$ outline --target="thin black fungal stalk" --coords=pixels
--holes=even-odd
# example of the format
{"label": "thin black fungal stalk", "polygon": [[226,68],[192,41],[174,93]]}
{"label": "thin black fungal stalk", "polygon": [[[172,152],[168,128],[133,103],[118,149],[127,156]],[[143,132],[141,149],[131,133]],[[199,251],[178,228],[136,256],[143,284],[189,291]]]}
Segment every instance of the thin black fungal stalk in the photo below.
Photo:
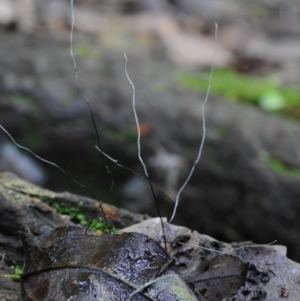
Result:
{"label": "thin black fungal stalk", "polygon": [[69,174],[65,172],[65,170],[58,165],[41,157],[36,154],[31,150],[17,143],[15,140],[7,130],[0,124],[0,127],[2,130],[18,148],[22,149],[30,153],[39,160],[55,167],[63,173],[69,180],[78,185],[90,193],[92,197],[98,201],[104,219],[107,224],[109,225],[108,221],[104,212],[101,201],[96,197],[96,196],[88,187],[72,178]]}
{"label": "thin black fungal stalk", "polygon": [[[137,176],[138,176],[145,179],[145,177],[141,175],[132,169],[129,168],[119,163],[117,159],[113,159],[112,157],[107,154],[97,146],[94,147],[100,152],[108,159],[119,167],[121,168],[129,171]],[[153,185],[155,186],[154,183]]]}
{"label": "thin black fungal stalk", "polygon": [[[137,176],[145,180],[148,178],[140,174],[132,169],[125,166],[119,163],[120,162],[116,159],[114,159],[103,151],[100,150],[98,146],[95,146],[96,149],[100,152],[108,159],[116,165],[121,168],[127,170]],[[170,202],[174,203],[174,199],[173,201],[161,188],[159,188],[156,184],[152,183],[153,187],[155,188],[167,198]]]}
{"label": "thin black fungal stalk", "polygon": [[[96,145],[95,147],[98,151],[103,153],[103,155],[117,166],[134,174],[142,179],[147,180],[147,178],[144,178],[146,177],[131,169],[119,163],[117,159],[114,159],[103,151],[101,151]],[[159,187],[156,184],[152,183],[153,187],[157,189],[169,202],[175,204],[174,200],[173,200]],[[182,216],[182,217],[189,228],[191,228],[190,224],[180,211],[179,212]]]}
{"label": "thin black fungal stalk", "polygon": [[141,154],[140,137],[141,139],[140,127],[138,117],[136,110],[135,97],[135,87],[129,76],[127,69],[128,60],[126,55],[124,52],[125,62],[125,73],[128,80],[132,88],[133,93],[132,96],[132,104],[137,130],[137,139],[138,157],[143,167],[144,171],[144,173],[149,183],[151,190],[155,203],[159,218],[160,218],[163,236],[164,243],[166,248],[166,241],[164,224],[162,218],[158,204],[158,203],[151,180],[148,174],[147,168],[142,158]]}
{"label": "thin black fungal stalk", "polygon": [[[91,117],[96,136],[97,143],[100,150],[102,150],[99,134],[96,124],[95,120],[94,115],[89,102],[86,98],[82,93],[79,85],[78,72],[77,65],[73,51],[73,36],[75,20],[74,6],[74,2],[75,1],[71,0],[71,20],[70,41],[70,53],[72,60],[74,68],[75,77],[77,90],[80,96],[86,103],[88,107]],[[101,153],[102,162],[111,178],[111,183],[110,188],[107,193],[106,193],[102,199],[103,201],[98,201],[99,203],[99,208],[101,211],[106,220],[105,214],[102,205],[102,203],[109,194],[110,194],[113,188],[114,184],[114,178],[107,165],[106,164],[105,158],[103,154]],[[92,222],[93,218],[91,218],[86,230],[87,232]]]}
{"label": "thin black fungal stalk", "polygon": [[202,116],[202,122],[203,132],[201,141],[197,157],[193,165],[189,174],[181,188],[179,190],[176,196],[174,209],[171,217],[169,221],[169,223],[171,223],[175,216],[177,209],[179,201],[180,196],[190,179],[193,174],[195,168],[199,161],[201,157],[204,144],[206,136],[206,127],[205,110],[205,106],[208,100],[209,95],[211,87],[212,80],[214,68],[214,62],[218,49],[218,34],[217,36],[218,29],[218,25],[219,24],[215,23],[215,41],[216,45],[212,59],[212,61],[209,79],[208,86],[206,93],[205,99],[204,99],[201,110]]}

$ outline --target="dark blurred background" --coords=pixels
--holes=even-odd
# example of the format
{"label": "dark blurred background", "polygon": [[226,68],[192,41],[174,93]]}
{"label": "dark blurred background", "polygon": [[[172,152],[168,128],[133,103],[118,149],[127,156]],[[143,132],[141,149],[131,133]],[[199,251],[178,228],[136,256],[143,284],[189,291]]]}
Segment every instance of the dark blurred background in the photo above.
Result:
{"label": "dark blurred background", "polygon": [[[151,179],[173,199],[186,177],[196,157],[202,136],[201,106],[208,83],[209,71],[215,47],[215,22],[219,25],[218,36],[219,44],[210,96],[206,109],[207,135],[202,157],[189,184],[182,194],[179,209],[191,228],[225,241],[253,240],[257,243],[268,243],[276,239],[288,247],[288,256],[300,261],[299,227],[300,199],[300,93],[299,89],[300,67],[300,0],[294,0],[114,0],[82,0],[74,2],[75,24],[73,51],[78,65],[79,84],[93,111],[103,150],[120,163],[142,174],[143,170],[137,158],[136,129],[131,103],[132,91],[124,72],[124,52],[129,57],[128,71],[136,87],[136,98],[141,130],[142,155],[148,167]],[[97,141],[87,105],[77,92],[69,45],[71,17],[70,0],[0,0],[0,123],[9,130],[18,143],[29,148],[42,157],[58,164],[74,178],[88,186],[102,199],[109,189],[112,181],[104,166],[108,164],[114,179],[114,189],[104,200],[140,213],[157,214],[148,182],[106,160],[104,164],[95,146]],[[0,133],[0,170],[13,172],[35,183],[56,191],[68,191],[85,195],[85,191],[71,183],[55,168],[38,161],[27,153],[15,147],[5,134]],[[163,215],[171,217],[172,205],[158,191],[157,195]],[[187,225],[179,213],[175,222]]]}

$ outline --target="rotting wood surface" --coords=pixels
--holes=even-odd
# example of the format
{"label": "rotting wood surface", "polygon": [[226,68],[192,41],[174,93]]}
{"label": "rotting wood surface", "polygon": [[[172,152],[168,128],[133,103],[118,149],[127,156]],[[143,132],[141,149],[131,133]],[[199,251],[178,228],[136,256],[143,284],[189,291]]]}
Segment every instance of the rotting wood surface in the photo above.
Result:
{"label": "rotting wood surface", "polygon": [[[286,298],[293,301],[299,301],[300,291],[299,287],[300,271],[299,264],[293,262],[286,258],[286,248],[279,246],[262,246],[255,248],[245,247],[234,252],[233,248],[244,246],[242,244],[226,244],[215,240],[209,237],[183,227],[167,225],[166,230],[168,243],[167,252],[171,258],[175,260],[176,265],[183,277],[193,285],[198,300],[208,300],[212,301],[237,299],[242,301],[259,300],[279,300]],[[96,209],[96,201],[67,193],[55,193],[28,183],[9,173],[2,173],[0,179],[0,250],[3,261],[0,267],[0,275],[13,272],[4,264],[15,260],[22,264],[24,260],[24,250],[20,240],[20,231],[26,229],[38,238],[44,236],[50,235],[57,227],[66,225],[68,221],[60,216],[49,206],[40,200],[63,200],[75,204],[81,201],[84,207],[91,212]],[[0,300],[12,300],[17,301],[22,300],[20,284],[6,277],[0,276]],[[136,225],[124,231],[139,232],[148,236],[157,241],[161,241],[161,230],[158,219],[151,219]],[[120,225],[132,225],[143,220],[144,216],[132,214],[125,210],[119,209],[105,205],[113,214],[109,215]],[[221,255],[215,252],[201,249],[193,245],[201,246],[219,251],[232,251],[229,255]],[[236,282],[235,290],[228,290],[235,278],[243,282]],[[243,272],[247,273],[243,280]],[[246,265],[246,271],[242,270]]]}

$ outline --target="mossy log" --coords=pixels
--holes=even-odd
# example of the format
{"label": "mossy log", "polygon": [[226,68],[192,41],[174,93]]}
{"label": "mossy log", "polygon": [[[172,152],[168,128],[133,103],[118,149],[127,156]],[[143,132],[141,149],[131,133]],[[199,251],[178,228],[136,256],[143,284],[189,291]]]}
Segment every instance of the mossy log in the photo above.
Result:
{"label": "mossy log", "polygon": [[[104,203],[103,207],[107,218],[120,228],[126,227],[122,232],[138,232],[144,234],[161,243],[176,265],[184,279],[194,285],[198,300],[208,300],[212,301],[225,300],[238,300],[242,301],[257,300],[280,300],[284,298],[294,301],[298,301],[300,293],[299,281],[300,277],[300,265],[286,258],[286,248],[282,246],[269,245],[259,246],[246,243],[237,243],[227,244],[186,228],[165,224],[166,245],[162,238],[160,219],[151,219],[147,216],[132,213]],[[13,273],[13,268],[9,267],[14,263],[24,264],[24,249],[20,239],[22,230],[30,233],[37,237],[45,236],[50,234],[59,227],[71,223],[68,219],[58,214],[49,204],[56,202],[63,202],[73,207],[82,202],[82,207],[87,213],[92,214],[98,212],[98,203],[94,200],[84,197],[68,193],[56,193],[39,187],[25,181],[10,173],[1,173],[0,178],[0,254],[2,258],[0,265],[0,300],[22,301],[21,286],[19,282],[6,276]],[[234,279],[240,275],[244,282],[233,290],[231,281],[225,279]]]}

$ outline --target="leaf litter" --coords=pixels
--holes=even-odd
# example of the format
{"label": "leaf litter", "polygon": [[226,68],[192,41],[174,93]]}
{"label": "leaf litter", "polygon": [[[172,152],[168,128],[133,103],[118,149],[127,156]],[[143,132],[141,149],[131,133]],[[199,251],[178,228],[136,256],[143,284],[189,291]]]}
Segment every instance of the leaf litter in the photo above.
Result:
{"label": "leaf litter", "polygon": [[[300,293],[299,281],[300,277],[300,264],[292,261],[286,257],[287,250],[285,246],[267,244],[265,245],[259,245],[248,242],[226,244],[215,239],[184,227],[169,224],[166,228],[169,243],[168,245],[167,252],[174,260],[183,278],[193,285],[197,300],[204,301],[260,301],[265,300],[269,301],[280,300],[283,294],[289,294],[289,300],[298,301]],[[157,217],[121,230],[128,232],[137,232],[146,234],[156,241],[161,241],[161,233],[160,222]]]}
{"label": "leaf litter", "polygon": [[[232,253],[232,255],[216,255],[220,250],[229,247],[212,239],[202,236],[206,244],[205,248],[198,243],[193,245],[191,241],[195,232],[179,235],[178,231],[160,217],[160,237],[156,237],[158,241],[164,241],[165,250],[149,237],[148,231],[144,234],[138,234],[143,227],[138,225],[134,233],[104,234],[99,236],[84,228],[67,225],[59,228],[50,235],[43,237],[35,237],[30,233],[25,233],[23,238],[26,255],[26,261],[22,284],[24,300],[85,300],[89,301],[130,300],[224,300],[242,289],[243,296],[247,298],[241,300],[265,300],[267,293],[262,286],[268,284],[272,278],[273,271],[259,271],[259,264],[248,264],[252,260],[262,259],[257,255],[266,251],[257,247],[255,254],[250,250],[253,245],[245,245],[239,248],[232,248],[221,253]],[[87,103],[96,132],[98,148],[101,153],[104,166],[105,162],[104,158],[110,158],[102,150],[93,114],[89,103],[81,93],[78,82],[77,68],[72,49],[72,40],[74,20],[73,0],[71,0],[72,20],[72,25],[70,37],[70,49],[74,66],[77,89],[80,95]],[[213,68],[212,64],[208,90],[202,109],[203,117],[203,134],[197,158],[186,181],[178,192],[171,221],[175,215],[180,194],[189,180],[200,158],[205,136],[205,121],[204,108],[210,89]],[[133,107],[138,129],[138,155],[141,162],[155,198],[152,184],[140,154],[140,146],[139,125],[135,108],[135,89],[125,69],[126,76],[133,88]],[[88,190],[88,188],[72,179],[65,171],[55,164],[39,157],[31,151],[17,144],[7,131],[1,126],[2,130],[7,133],[16,145],[30,152],[39,159],[58,168],[73,182]],[[113,177],[107,166],[107,172],[112,178],[110,192],[113,186]],[[250,283],[260,287],[253,291]],[[286,283],[283,292],[287,291]],[[102,209],[100,200],[98,206]]]}

